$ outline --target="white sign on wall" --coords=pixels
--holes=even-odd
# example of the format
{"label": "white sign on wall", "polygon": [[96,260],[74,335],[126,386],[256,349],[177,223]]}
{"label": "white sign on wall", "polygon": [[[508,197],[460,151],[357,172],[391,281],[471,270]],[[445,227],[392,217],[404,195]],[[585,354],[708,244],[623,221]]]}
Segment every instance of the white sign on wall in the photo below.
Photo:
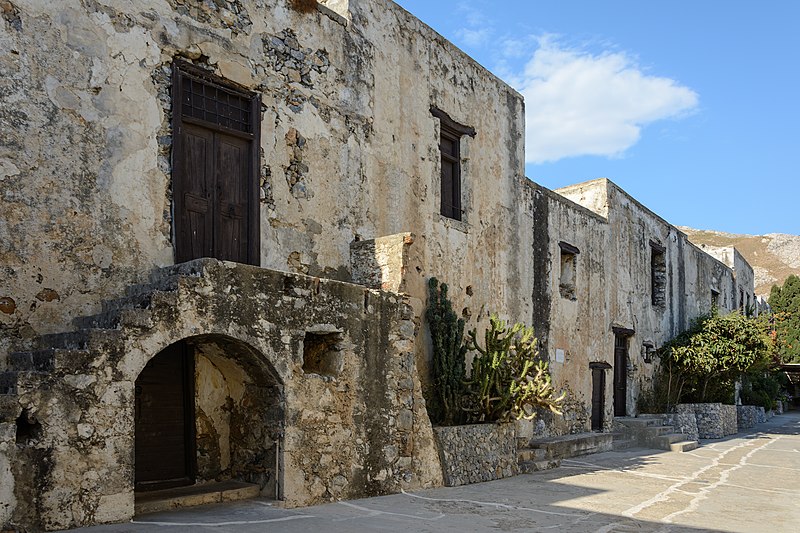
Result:
{"label": "white sign on wall", "polygon": [[563,349],[559,349],[557,348],[555,352],[555,361],[558,363],[564,363],[565,359],[565,352]]}

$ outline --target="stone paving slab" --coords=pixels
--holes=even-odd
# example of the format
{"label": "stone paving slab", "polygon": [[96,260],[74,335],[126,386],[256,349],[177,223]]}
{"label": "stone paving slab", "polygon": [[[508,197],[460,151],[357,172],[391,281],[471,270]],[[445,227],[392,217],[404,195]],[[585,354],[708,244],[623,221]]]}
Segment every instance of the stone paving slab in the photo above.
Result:
{"label": "stone paving slab", "polygon": [[254,500],[146,515],[137,518],[133,523],[89,528],[90,533],[166,532],[175,533],[204,531],[221,532],[351,532],[370,531],[444,532],[487,531],[650,532],[662,533],[700,531],[794,533],[800,529],[800,414],[790,411],[750,430],[722,440],[704,441],[701,448],[682,454],[641,449],[608,452],[564,460],[561,468],[484,483],[336,503],[300,509],[280,509],[266,501]]}

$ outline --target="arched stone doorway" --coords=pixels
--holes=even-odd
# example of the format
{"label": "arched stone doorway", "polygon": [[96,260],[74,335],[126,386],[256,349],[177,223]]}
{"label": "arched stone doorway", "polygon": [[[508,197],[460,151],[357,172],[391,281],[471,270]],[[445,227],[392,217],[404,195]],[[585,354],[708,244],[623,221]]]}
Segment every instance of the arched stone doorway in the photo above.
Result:
{"label": "arched stone doorway", "polygon": [[268,362],[256,349],[241,341],[222,335],[201,335],[180,340],[163,349],[149,361],[135,382],[135,486],[137,492],[215,481],[238,480],[259,485],[262,497],[281,498],[281,440],[283,433],[283,394],[282,385]]}

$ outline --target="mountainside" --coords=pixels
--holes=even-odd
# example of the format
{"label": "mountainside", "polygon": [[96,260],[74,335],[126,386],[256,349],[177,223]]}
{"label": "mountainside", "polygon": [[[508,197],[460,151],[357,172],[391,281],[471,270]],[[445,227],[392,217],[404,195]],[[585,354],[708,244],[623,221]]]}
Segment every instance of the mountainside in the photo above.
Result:
{"label": "mountainside", "polygon": [[755,294],[767,297],[773,284],[782,284],[790,274],[800,275],[800,236],[778,233],[763,235],[754,235],[734,234],[705,230],[699,230],[686,227],[678,227],[689,236],[690,241],[698,245],[705,244],[716,246],[735,246],[739,251],[753,267],[755,275]]}

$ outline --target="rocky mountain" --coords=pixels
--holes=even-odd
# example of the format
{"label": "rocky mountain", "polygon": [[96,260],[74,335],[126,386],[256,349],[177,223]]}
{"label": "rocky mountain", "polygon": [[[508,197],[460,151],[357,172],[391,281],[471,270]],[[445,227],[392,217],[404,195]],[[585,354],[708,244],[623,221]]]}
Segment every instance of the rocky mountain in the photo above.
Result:
{"label": "rocky mountain", "polygon": [[773,284],[781,284],[791,274],[800,275],[800,236],[776,233],[763,235],[732,234],[707,230],[699,230],[686,227],[678,227],[681,231],[685,232],[691,241],[697,245],[704,244],[715,246],[735,246],[755,270],[755,294],[767,297]]}

